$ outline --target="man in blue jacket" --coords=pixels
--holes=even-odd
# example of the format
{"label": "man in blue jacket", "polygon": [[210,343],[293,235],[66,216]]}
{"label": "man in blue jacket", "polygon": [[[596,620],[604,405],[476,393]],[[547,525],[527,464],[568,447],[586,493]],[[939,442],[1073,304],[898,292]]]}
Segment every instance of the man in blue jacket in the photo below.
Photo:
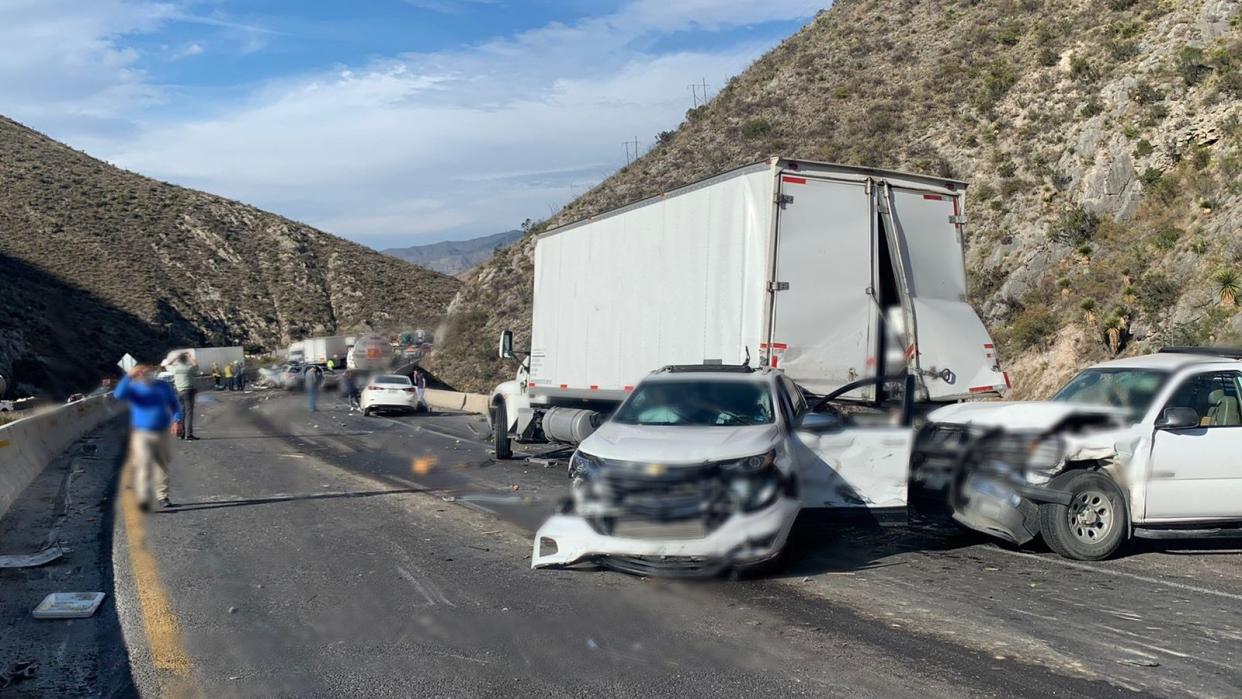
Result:
{"label": "man in blue jacket", "polygon": [[171,507],[168,470],[171,459],[172,437],[183,418],[181,406],[176,392],[170,384],[155,377],[153,368],[137,364],[118,384],[114,392],[115,398],[129,402],[131,429],[128,457],[136,470],[135,486],[141,508],[145,511],[151,510],[153,481],[154,495],[162,507]]}

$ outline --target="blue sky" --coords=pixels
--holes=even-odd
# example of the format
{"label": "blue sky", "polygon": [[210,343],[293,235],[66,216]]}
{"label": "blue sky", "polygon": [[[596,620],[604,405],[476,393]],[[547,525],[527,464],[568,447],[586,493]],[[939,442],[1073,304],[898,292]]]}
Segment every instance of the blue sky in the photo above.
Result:
{"label": "blue sky", "polygon": [[199,0],[0,0],[0,100],[0,112],[103,159],[154,177],[240,199],[378,248],[490,234],[548,214],[625,162],[623,142],[636,136],[644,143],[680,122],[692,99],[688,84],[705,78],[713,90],[804,23],[828,0]]}

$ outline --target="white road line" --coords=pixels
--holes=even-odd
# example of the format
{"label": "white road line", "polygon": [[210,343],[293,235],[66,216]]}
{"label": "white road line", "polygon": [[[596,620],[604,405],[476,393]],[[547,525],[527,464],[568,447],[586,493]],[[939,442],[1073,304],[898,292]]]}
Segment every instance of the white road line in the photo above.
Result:
{"label": "white road line", "polygon": [[993,551],[1007,555],[1041,562],[1047,564],[1056,564],[1075,569],[1116,577],[1121,577],[1180,590],[1221,597],[1242,602],[1242,594],[1231,593],[1163,579],[1117,570],[1102,568],[1064,559],[1039,556],[995,547]]}

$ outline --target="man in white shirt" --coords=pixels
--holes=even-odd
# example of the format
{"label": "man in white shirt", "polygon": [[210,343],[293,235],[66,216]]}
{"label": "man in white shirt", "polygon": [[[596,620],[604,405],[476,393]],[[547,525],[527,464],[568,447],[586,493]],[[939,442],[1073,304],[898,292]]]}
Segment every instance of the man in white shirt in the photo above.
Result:
{"label": "man in white shirt", "polygon": [[194,385],[194,381],[196,373],[196,363],[189,352],[183,352],[169,368],[173,376],[173,383],[177,393],[183,416],[181,439],[186,440],[198,440],[193,431],[194,419],[194,407],[197,391]]}

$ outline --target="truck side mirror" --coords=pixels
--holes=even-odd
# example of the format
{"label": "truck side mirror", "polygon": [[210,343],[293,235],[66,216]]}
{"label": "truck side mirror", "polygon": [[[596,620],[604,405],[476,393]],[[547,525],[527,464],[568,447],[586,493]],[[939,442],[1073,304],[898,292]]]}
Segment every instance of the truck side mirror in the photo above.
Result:
{"label": "truck side mirror", "polygon": [[508,359],[513,357],[512,331],[506,329],[502,331],[499,343],[499,357],[502,359]]}
{"label": "truck side mirror", "polygon": [[821,433],[834,431],[842,427],[843,423],[839,416],[832,412],[811,412],[807,411],[797,420],[795,429],[815,433]]}
{"label": "truck side mirror", "polygon": [[1194,409],[1186,407],[1171,407],[1165,409],[1160,418],[1155,425],[1157,429],[1174,430],[1194,427],[1198,427],[1200,423],[1200,419],[1198,414]]}

